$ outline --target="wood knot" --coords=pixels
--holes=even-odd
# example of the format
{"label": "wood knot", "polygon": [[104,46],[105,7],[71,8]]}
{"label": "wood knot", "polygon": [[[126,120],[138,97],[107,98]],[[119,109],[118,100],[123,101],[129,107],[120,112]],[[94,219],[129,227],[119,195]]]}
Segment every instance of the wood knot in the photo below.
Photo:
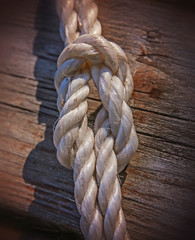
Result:
{"label": "wood knot", "polygon": [[159,99],[162,94],[162,91],[160,89],[156,88],[152,88],[149,94],[151,98],[154,98]]}

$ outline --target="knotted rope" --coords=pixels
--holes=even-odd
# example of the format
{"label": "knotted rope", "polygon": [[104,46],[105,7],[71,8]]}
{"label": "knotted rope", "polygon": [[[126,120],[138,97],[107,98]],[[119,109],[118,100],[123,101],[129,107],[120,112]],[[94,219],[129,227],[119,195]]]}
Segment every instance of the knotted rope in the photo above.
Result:
{"label": "knotted rope", "polygon": [[[78,210],[81,215],[80,224],[85,239],[91,239],[98,240],[105,239],[109,240],[114,239],[130,239],[126,230],[126,224],[123,212],[121,206],[121,194],[120,185],[117,176],[119,172],[123,170],[128,163],[131,157],[137,149],[138,141],[133,122],[132,113],[130,108],[127,103],[132,92],[133,87],[133,83],[126,55],[120,47],[116,44],[108,41],[100,35],[101,31],[101,27],[97,17],[97,7],[92,0],[83,0],[79,1],[69,0],[57,0],[57,7],[58,13],[60,20],[60,34],[65,44],[65,48],[59,56],[57,64],[58,68],[54,79],[56,89],[58,93],[57,105],[60,113],[60,116],[54,132],[54,144],[57,149],[57,158],[62,165],[68,168],[73,168],[75,187],[74,191],[75,199]],[[88,107],[86,99],[89,94],[88,80],[93,79],[99,93],[103,106],[96,118],[94,126],[95,136],[93,132],[88,126],[87,113]]]}

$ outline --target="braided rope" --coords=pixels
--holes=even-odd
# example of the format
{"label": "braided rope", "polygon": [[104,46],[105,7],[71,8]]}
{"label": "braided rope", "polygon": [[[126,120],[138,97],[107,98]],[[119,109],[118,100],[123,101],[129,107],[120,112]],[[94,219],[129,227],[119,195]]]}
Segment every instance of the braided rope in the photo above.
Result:
{"label": "braided rope", "polygon": [[[133,87],[133,83],[126,55],[122,49],[116,44],[108,41],[100,35],[101,31],[101,27],[97,17],[97,7],[92,0],[72,1],[74,0],[57,0],[57,7],[58,13],[60,20],[60,32],[63,40],[66,46],[58,58],[58,68],[54,80],[56,89],[58,93],[57,104],[60,116],[54,132],[54,144],[57,149],[57,158],[62,165],[68,168],[73,168],[75,185],[75,199],[78,210],[81,215],[80,223],[85,239],[122,239],[130,239],[126,230],[126,224],[123,212],[121,206],[121,194],[120,185],[117,176],[119,172],[123,170],[136,150],[138,145],[138,141],[133,122],[132,113],[130,108],[127,103],[131,94]],[[94,127],[95,135],[88,126],[87,113],[88,107],[86,99],[89,94],[88,80],[93,79],[99,93],[103,106],[96,118]]]}

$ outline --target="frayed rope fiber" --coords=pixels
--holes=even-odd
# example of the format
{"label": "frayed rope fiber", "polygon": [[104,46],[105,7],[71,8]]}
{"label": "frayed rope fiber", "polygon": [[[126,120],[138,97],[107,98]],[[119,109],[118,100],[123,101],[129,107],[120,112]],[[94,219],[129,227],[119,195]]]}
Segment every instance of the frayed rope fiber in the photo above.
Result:
{"label": "frayed rope fiber", "polygon": [[[126,227],[126,223],[123,211],[121,207],[121,191],[119,181],[117,176],[127,165],[130,159],[136,150],[138,145],[138,140],[133,122],[132,112],[127,103],[133,90],[133,82],[128,63],[127,58],[123,50],[116,44],[107,40],[101,36],[101,27],[100,23],[97,19],[98,11],[97,6],[93,0],[57,0],[57,10],[60,21],[60,35],[66,46],[60,55],[57,63],[58,69],[55,75],[55,85],[58,95],[57,104],[60,115],[59,120],[55,128],[53,139],[55,147],[57,148],[57,157],[60,163],[67,168],[73,169],[73,173],[75,185],[74,192],[75,199],[78,210],[81,216],[80,223],[81,229],[85,238],[89,240],[119,240],[130,239]],[[94,129],[95,135],[88,125],[88,121],[87,117],[88,105],[86,99],[89,94],[89,87],[88,83],[91,78],[93,80],[98,91],[102,103],[102,107],[95,119]]]}

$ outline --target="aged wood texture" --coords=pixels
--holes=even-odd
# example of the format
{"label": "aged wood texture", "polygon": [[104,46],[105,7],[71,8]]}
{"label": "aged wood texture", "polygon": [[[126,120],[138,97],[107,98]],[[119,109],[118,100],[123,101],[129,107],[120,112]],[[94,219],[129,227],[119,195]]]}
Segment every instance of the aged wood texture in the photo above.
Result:
{"label": "aged wood texture", "polygon": [[[123,183],[122,190],[122,204],[127,221],[128,230],[133,240],[165,240],[188,239],[192,237],[195,212],[193,207],[195,174],[194,167],[194,124],[195,117],[194,104],[195,52],[194,45],[194,17],[191,4],[182,5],[158,1],[100,0],[96,2],[99,8],[99,18],[102,24],[103,34],[107,39],[115,42],[121,46],[128,55],[135,84],[133,100],[128,103],[132,106],[135,123],[140,142],[138,151],[121,177]],[[78,234],[77,239],[82,238],[79,226],[79,215],[74,201],[72,171],[64,169],[57,161],[55,149],[52,142],[53,128],[58,115],[56,104],[56,92],[54,88],[53,79],[57,58],[63,48],[63,44],[60,38],[58,30],[58,19],[56,14],[54,1],[45,0],[35,1],[7,1],[1,8],[0,37],[1,48],[0,53],[0,208],[6,206],[21,213],[37,219],[36,225],[47,223],[51,225],[53,230],[59,228],[64,231],[73,231]],[[96,89],[91,84],[91,91],[88,100],[91,125],[100,102]]]}

